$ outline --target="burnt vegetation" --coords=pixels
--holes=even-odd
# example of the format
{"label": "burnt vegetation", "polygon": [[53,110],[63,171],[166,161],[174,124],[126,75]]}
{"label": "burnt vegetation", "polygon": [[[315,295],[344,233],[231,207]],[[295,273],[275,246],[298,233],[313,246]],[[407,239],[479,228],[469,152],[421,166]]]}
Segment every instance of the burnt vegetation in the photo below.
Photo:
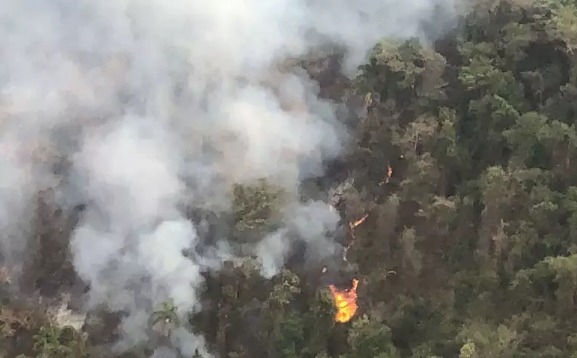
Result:
{"label": "burnt vegetation", "polygon": [[[571,2],[502,0],[478,3],[453,31],[428,47],[415,40],[379,42],[355,79],[346,79],[338,71],[342,56],[338,51],[325,51],[299,63],[320,86],[320,95],[342,105],[341,120],[352,135],[344,156],[327,166],[324,176],[303,183],[303,197],[326,197],[328,192],[343,221],[333,239],[350,246],[345,262],[339,253],[320,262],[308,259],[307,246],[294,245],[283,271],[270,279],[261,277],[257,262],[251,258],[226,262],[219,272],[203,273],[206,282],[200,301],[203,307],[182,323],[170,301],[155,310],[150,319],[150,342],[118,357],[146,357],[160,345],[170,345],[170,337],[180,325],[204,335],[209,349],[221,357],[318,358],[431,358],[435,357],[562,358],[577,356],[577,170],[577,130],[575,121],[577,92],[577,6]],[[27,256],[21,264],[20,282],[14,284],[6,270],[0,271],[0,356],[56,358],[111,357],[122,312],[97,311],[76,318],[77,298],[88,289],[74,273],[68,244],[81,207],[69,213],[58,206],[50,191],[37,194],[34,221],[30,223]],[[190,210],[190,220],[208,222],[204,237],[227,236],[236,245],[250,244],[277,226],[282,192],[265,180],[252,187],[235,185],[232,215],[220,217]],[[357,312],[349,322],[337,324],[329,284],[347,290],[355,277],[359,280]],[[60,319],[51,302],[65,296],[72,298],[65,302],[68,316]],[[367,214],[366,220],[351,231],[348,224]]]}

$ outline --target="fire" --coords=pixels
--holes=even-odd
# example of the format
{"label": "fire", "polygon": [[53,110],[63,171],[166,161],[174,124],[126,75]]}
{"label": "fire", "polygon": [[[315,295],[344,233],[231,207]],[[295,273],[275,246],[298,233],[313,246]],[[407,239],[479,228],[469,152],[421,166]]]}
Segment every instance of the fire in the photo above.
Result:
{"label": "fire", "polygon": [[[359,220],[353,221],[349,223],[349,229],[351,236],[351,240],[347,246],[344,250],[343,255],[343,260],[348,262],[347,258],[348,252],[350,248],[353,244],[356,238],[355,236],[354,229],[365,222],[369,215],[369,212],[365,213]],[[393,175],[393,169],[389,162],[387,165],[387,170],[386,175],[382,181],[378,185],[388,184],[392,175]],[[376,205],[376,198],[373,203]]]}
{"label": "fire", "polygon": [[336,322],[345,323],[352,319],[356,312],[358,308],[357,303],[357,292],[356,292],[359,280],[355,279],[352,281],[352,285],[351,289],[343,291],[339,291],[334,285],[329,285],[329,288],[333,297],[334,302],[337,312],[334,318]]}
{"label": "fire", "polygon": [[343,253],[343,260],[347,262],[347,259],[348,251],[353,244],[355,239],[354,229],[358,226],[360,225],[368,218],[369,214],[368,213],[364,215],[364,216],[357,220],[349,223],[349,229],[351,236],[351,240],[345,249]]}
{"label": "fire", "polygon": [[347,259],[348,251],[353,244],[355,239],[354,229],[358,226],[360,225],[368,218],[369,214],[367,212],[364,216],[359,219],[355,221],[349,223],[349,229],[351,236],[351,240],[350,242],[345,249],[343,253],[343,260],[347,262]]}
{"label": "fire", "polygon": [[388,184],[393,173],[393,169],[389,163],[387,166],[387,171],[386,175],[383,180],[379,183],[379,185]]}
{"label": "fire", "polygon": [[369,215],[368,213],[364,215],[364,216],[357,220],[350,223],[349,224],[350,229],[352,230],[363,223],[367,218]]}

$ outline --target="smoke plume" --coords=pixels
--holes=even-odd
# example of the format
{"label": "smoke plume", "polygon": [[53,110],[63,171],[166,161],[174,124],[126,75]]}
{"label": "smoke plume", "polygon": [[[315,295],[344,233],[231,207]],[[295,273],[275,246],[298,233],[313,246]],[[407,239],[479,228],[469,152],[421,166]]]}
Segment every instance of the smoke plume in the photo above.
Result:
{"label": "smoke plume", "polygon": [[[172,299],[180,314],[200,309],[196,295],[203,284],[202,271],[218,269],[223,258],[233,255],[223,236],[214,248],[199,254],[200,230],[187,216],[185,208],[191,207],[219,214],[231,211],[230,187],[234,184],[249,184],[263,177],[281,186],[288,195],[282,228],[265,236],[255,249],[267,277],[273,276],[283,264],[292,238],[306,241],[317,255],[331,255],[336,248],[326,234],[336,227],[339,218],[324,202],[299,202],[299,182],[322,173],[323,163],[341,154],[346,133],[336,118],[333,104],[318,97],[318,87],[302,71],[282,68],[283,61],[305,55],[315,47],[331,41],[347,50],[345,72],[351,76],[371,46],[382,37],[427,36],[421,31],[423,22],[446,24],[455,14],[450,0],[330,0],[256,0],[222,1],[160,0],[4,0],[0,8],[0,151],[0,248],[4,263],[16,271],[19,260],[26,255],[27,229],[32,216],[34,195],[42,189],[57,188],[59,205],[69,208],[80,203],[87,206],[69,241],[76,273],[88,284],[87,309],[103,305],[126,314],[120,330],[123,334],[120,350],[146,340],[147,316],[158,304]],[[180,329],[172,338],[183,355],[203,348],[203,340]],[[67,161],[68,169],[55,173],[52,161]]]}

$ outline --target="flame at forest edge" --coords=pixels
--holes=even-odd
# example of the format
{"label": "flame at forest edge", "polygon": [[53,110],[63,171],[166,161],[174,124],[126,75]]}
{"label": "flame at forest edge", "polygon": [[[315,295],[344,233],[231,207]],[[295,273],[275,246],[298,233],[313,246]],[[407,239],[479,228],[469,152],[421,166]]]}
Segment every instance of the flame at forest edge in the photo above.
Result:
{"label": "flame at forest edge", "polygon": [[[336,322],[345,323],[350,321],[355,314],[358,308],[357,301],[357,292],[358,280],[354,278],[351,289],[342,291],[336,289],[335,285],[328,285],[331,292],[337,312],[334,318]],[[361,218],[349,223],[349,228],[352,240],[343,252],[343,260],[347,262],[347,257],[348,249],[352,246],[355,237],[354,233],[354,229],[365,222],[369,215],[369,213],[365,213]],[[384,178],[378,185],[388,184],[393,173],[393,169],[390,164],[387,164],[387,171]],[[326,268],[323,268],[323,273],[326,272]]]}
{"label": "flame at forest edge", "polygon": [[[347,262],[347,257],[348,251],[353,244],[355,239],[354,229],[365,222],[369,215],[369,213],[365,213],[360,219],[353,221],[349,223],[349,229],[351,236],[351,240],[349,244],[345,249],[343,253],[343,260]],[[386,175],[383,180],[379,184],[379,186],[384,184],[388,184],[393,173],[393,170],[390,164],[387,164],[387,171]],[[373,202],[376,203],[376,200]]]}
{"label": "flame at forest edge", "polygon": [[368,217],[369,215],[368,213],[364,215],[359,219],[353,222],[349,223],[349,227],[351,231],[352,230],[363,223]]}
{"label": "flame at forest edge", "polygon": [[334,318],[336,322],[345,323],[352,319],[356,312],[358,308],[357,303],[357,291],[358,281],[359,280],[355,279],[352,281],[352,285],[351,289],[342,291],[336,289],[335,285],[329,285],[329,288],[333,297],[334,302],[337,312]]}

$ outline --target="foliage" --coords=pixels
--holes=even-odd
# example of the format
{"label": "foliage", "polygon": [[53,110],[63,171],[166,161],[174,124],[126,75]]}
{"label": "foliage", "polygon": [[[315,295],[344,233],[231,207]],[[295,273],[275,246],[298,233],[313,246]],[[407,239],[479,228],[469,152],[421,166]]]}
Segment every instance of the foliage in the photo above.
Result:
{"label": "foliage", "polygon": [[166,336],[170,336],[172,329],[181,325],[180,320],[177,312],[177,308],[172,301],[167,301],[162,303],[159,308],[152,313],[149,320],[152,327],[159,327],[161,335]]}
{"label": "foliage", "polygon": [[[210,349],[224,357],[319,358],[388,358],[493,357],[498,358],[577,357],[577,246],[577,4],[559,0],[482,0],[474,3],[472,11],[462,18],[456,29],[429,47],[416,40],[379,42],[355,79],[347,83],[346,96],[361,107],[351,129],[351,146],[342,160],[349,185],[338,204],[344,235],[351,246],[346,264],[337,254],[326,268],[304,260],[302,247],[287,253],[288,263],[281,273],[267,280],[261,277],[258,263],[250,257],[224,262],[221,272],[206,274],[206,288],[201,298],[206,307],[187,322],[181,322],[171,301],[163,304],[149,317],[151,326],[166,322],[167,335],[178,326],[188,326],[203,333]],[[0,308],[0,352],[7,357],[81,357],[86,352],[83,337],[40,317],[31,308],[21,309],[11,304]],[[232,187],[233,241],[253,244],[278,227],[286,194],[273,182],[264,179]],[[345,325],[333,322],[334,308],[327,285],[350,282],[351,275],[360,280],[358,315]],[[366,213],[369,217],[351,233],[346,226]],[[329,174],[317,182],[338,181]],[[384,183],[390,165],[394,174]]]}
{"label": "foliage", "polygon": [[283,193],[281,189],[263,179],[252,185],[242,185],[238,184],[233,187],[233,212],[235,223],[235,228],[238,234],[255,233],[260,234],[272,230],[277,222],[281,214],[281,205],[283,197]]}

